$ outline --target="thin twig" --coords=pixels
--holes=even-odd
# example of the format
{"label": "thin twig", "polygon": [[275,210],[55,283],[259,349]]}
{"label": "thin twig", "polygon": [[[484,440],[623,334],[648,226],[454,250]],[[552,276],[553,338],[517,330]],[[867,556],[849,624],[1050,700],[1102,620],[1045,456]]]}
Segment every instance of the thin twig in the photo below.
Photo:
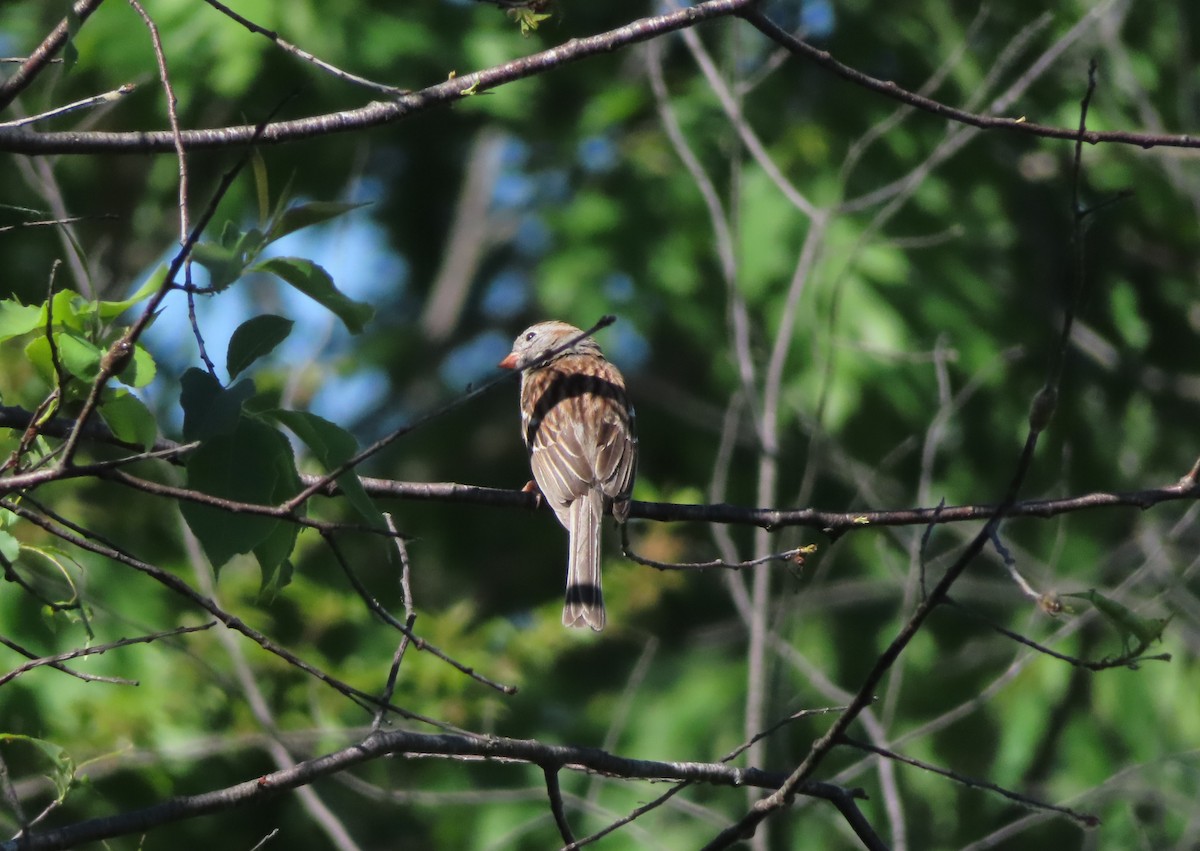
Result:
{"label": "thin twig", "polygon": [[[403,537],[399,534],[391,514],[385,512],[384,517],[388,528],[393,536],[401,563],[401,575],[400,582],[406,616],[402,637],[394,654],[381,699],[384,704],[391,702],[398,676],[398,671],[412,636],[416,618],[409,580],[409,561]],[[371,729],[373,733],[380,729],[385,717],[385,710],[381,707],[376,713]],[[348,563],[339,557],[344,569],[348,569]],[[361,597],[366,592],[364,587],[359,592]],[[356,589],[361,587],[356,584]]]}
{"label": "thin twig", "polygon": [[993,621],[982,614],[968,608],[947,595],[944,603],[982,622],[998,633],[1037,652],[1067,663],[1075,667],[1096,672],[1121,667],[1136,668],[1139,663],[1146,661],[1171,661],[1172,657],[1169,653],[1158,654],[1150,656],[1144,655],[1145,647],[1138,647],[1117,657],[1092,661],[1064,654],[1032,640]]}
{"label": "thin twig", "polygon": [[0,752],[0,794],[12,812],[16,816],[17,822],[22,832],[28,828],[29,822],[23,807],[10,778],[8,768],[2,752]]}
{"label": "thin twig", "polygon": [[[405,623],[398,620],[381,604],[372,596],[352,569],[333,536],[328,531],[322,530],[323,537],[354,590],[373,613],[385,623],[397,630],[419,650],[427,652],[484,685],[506,694],[516,694],[517,687],[499,683],[481,674],[473,668],[456,660],[412,631],[411,623]],[[415,610],[408,609],[408,620],[415,620]],[[398,540],[401,533],[395,532],[393,526],[388,533],[396,535]]]}
{"label": "thin twig", "polygon": [[[647,17],[598,35],[573,39],[565,44],[480,71],[461,75],[422,90],[374,102],[357,109],[270,124],[261,130],[249,125],[202,130],[187,130],[181,135],[188,150],[203,147],[218,148],[261,143],[269,144],[346,132],[396,122],[432,108],[460,101],[511,82],[541,74],[570,62],[606,53],[731,14],[756,0],[707,0],[692,6],[657,16]],[[174,151],[173,134],[162,131],[104,133],[98,132],[59,134],[34,133],[20,128],[0,134],[0,151],[32,154],[97,152],[102,150],[146,153]]]}
{"label": "thin twig", "polygon": [[404,609],[408,619],[415,619],[415,608],[411,588],[411,579],[410,575],[411,569],[406,545],[404,539],[398,532],[391,514],[385,512],[384,515],[387,526],[392,535],[400,561],[401,567],[400,584]]}
{"label": "thin twig", "polygon": [[[869,511],[834,512],[817,509],[760,508],[723,503],[687,504],[635,501],[630,502],[630,518],[661,522],[689,522],[751,526],[774,530],[790,527],[816,528],[834,539],[849,532],[887,526],[917,526],[987,520],[999,510],[999,505],[985,503]],[[1099,491],[1058,498],[1019,501],[1007,509],[1006,516],[1046,519],[1078,511],[1118,507],[1150,508],[1165,502],[1200,499],[1200,460],[1195,466],[1171,485],[1128,491]],[[522,491],[447,482],[409,482],[369,477],[359,477],[369,496],[534,510],[539,508],[535,495]],[[155,458],[176,462],[199,443],[179,444],[159,438],[153,451],[60,472],[44,471],[0,480],[0,493],[110,469],[140,460]],[[174,498],[191,499],[234,510],[287,518],[321,529],[322,523],[294,517],[279,507],[225,501],[192,491],[126,476],[112,476],[123,484]],[[25,428],[39,416],[16,406],[0,406],[0,427]],[[83,430],[84,437],[127,448],[133,447],[115,439],[104,424],[96,421]],[[301,480],[325,496],[337,496],[341,490],[325,476],[303,474]],[[62,438],[75,426],[75,421],[52,419],[39,425],[39,433]]]}
{"label": "thin twig", "polygon": [[[113,649],[135,644],[149,643],[167,637],[206,630],[216,625],[216,620],[199,626],[183,627],[132,638],[126,638],[103,644],[44,657],[35,658],[4,675],[0,675],[0,687],[24,673],[35,668],[47,665],[59,667],[59,663],[81,657],[102,654]],[[10,643],[1,636],[0,641],[11,647]],[[137,685],[137,681],[125,681],[131,685]]]}
{"label": "thin twig", "polygon": [[[198,592],[174,574],[144,562],[92,532],[87,531],[63,518],[57,518],[54,523],[24,505],[5,499],[0,499],[0,506],[66,542],[81,549],[100,555],[141,572],[215,617],[229,628],[239,632],[265,650],[312,677],[319,680],[365,708],[381,705],[378,697],[349,685],[302,659],[218,606],[213,600]],[[452,726],[388,703],[387,709],[407,719],[423,722],[442,729],[456,729]]]}
{"label": "thin twig", "polygon": [[[570,851],[593,843],[664,804],[681,791],[697,784],[692,780],[685,780],[673,786],[662,795],[636,808],[625,816],[612,822],[597,832],[566,846],[562,851]],[[876,835],[873,829],[861,814],[852,820],[849,814],[858,809],[852,805],[854,798],[865,797],[865,793],[858,789],[842,789],[842,795],[836,798],[829,798],[847,818],[868,849],[881,849],[885,847]],[[801,710],[782,719],[754,736],[729,752],[718,761],[727,765],[756,743],[768,737],[781,728],[801,718],[845,710],[845,707],[829,707],[816,709]],[[845,808],[845,802],[849,802],[850,808]]]}
{"label": "thin twig", "polygon": [[1035,136],[1085,142],[1092,145],[1104,142],[1134,145],[1143,148],[1162,146],[1191,148],[1200,147],[1200,136],[1147,133],[1127,131],[1104,131],[1086,130],[1082,134],[1074,128],[1055,127],[1027,121],[1024,116],[1006,118],[982,115],[953,107],[903,88],[893,82],[875,78],[836,60],[828,51],[820,50],[795,37],[769,19],[757,5],[751,5],[737,13],[766,36],[795,54],[806,58],[861,87],[946,119],[982,129],[998,129],[1014,131]]}
{"label": "thin twig", "polygon": [[690,571],[702,571],[717,568],[738,571],[775,561],[783,562],[796,566],[803,565],[805,555],[815,551],[815,545],[808,545],[744,561],[732,562],[719,558],[703,562],[662,562],[639,555],[630,546],[625,524],[621,524],[622,554],[635,563],[661,570]]}
{"label": "thin twig", "polygon": [[[86,682],[99,682],[117,685],[130,686],[138,685],[137,681],[121,678],[89,674],[71,669],[59,662],[53,661],[47,661],[43,662],[41,657],[8,638],[0,635],[0,644],[29,659],[37,661],[41,664],[45,664],[56,670]],[[28,591],[30,590],[22,579],[19,584]],[[6,676],[14,677],[20,673],[19,671]],[[16,574],[5,577],[10,579],[14,578]],[[6,570],[11,565],[5,564]]]}
{"label": "thin twig", "polygon": [[498,376],[402,426],[359,452],[306,487],[283,504],[283,508],[291,510],[302,504],[311,496],[330,486],[337,478],[351,470],[401,437],[430,422],[440,419],[447,413],[483,394],[500,384],[515,379],[519,373],[548,362],[583,338],[591,335],[616,321],[613,315],[605,315],[590,328],[527,364],[519,371],[515,370]]}
{"label": "thin twig", "polygon": [[[7,108],[18,95],[31,84],[39,73],[52,61],[55,54],[65,45],[71,34],[72,25],[69,17],[64,17],[43,41],[21,64],[20,68],[0,83],[0,110]],[[99,6],[103,0],[79,0],[72,8],[71,14],[76,20],[75,26],[81,25]]]}
{"label": "thin twig", "polygon": [[[113,90],[46,111],[35,115],[0,123],[0,129],[25,126],[58,117],[79,110],[114,102],[135,90],[136,86],[131,83],[126,83]],[[83,217],[75,217],[72,221],[79,220]]]}
{"label": "thin twig", "polygon": [[114,214],[106,213],[91,215],[82,215],[22,222],[16,224],[0,226],[0,233],[4,233],[25,228],[57,226],[64,226],[83,221],[102,219],[114,219],[119,218]]}
{"label": "thin twig", "polygon": [[843,735],[840,741],[846,745],[946,777],[967,787],[988,790],[1031,809],[1058,813],[1066,816],[1086,827],[1097,827],[1101,820],[1094,814],[1084,813],[1065,807],[1054,805],[1010,790],[988,781],[976,779],[914,758],[908,757],[887,749]]}
{"label": "thin twig", "polygon": [[408,94],[411,90],[378,83],[343,70],[292,44],[279,36],[277,32],[258,25],[244,17],[217,0],[204,0],[207,4],[238,23],[251,32],[266,37],[283,50],[315,66],[339,79],[391,95]]}
{"label": "thin twig", "polygon": [[186,243],[189,230],[188,201],[188,177],[187,158],[181,135],[181,129],[178,117],[178,101],[171,83],[162,42],[157,26],[137,0],[128,0],[133,9],[141,16],[150,33],[163,90],[166,96],[168,116],[178,162],[179,178],[179,241],[181,245]]}
{"label": "thin twig", "polygon": [[673,786],[661,795],[644,804],[637,807],[626,815],[606,825],[602,829],[579,840],[569,843],[561,851],[573,851],[595,842],[632,822],[641,816],[663,805],[678,793],[694,784],[690,781],[683,781]]}
{"label": "thin twig", "polygon": [[[954,583],[983,550],[1009,509],[1013,505],[1031,467],[1039,437],[1049,420],[1058,392],[1069,334],[1063,332],[1059,337],[1057,349],[1048,360],[1046,383],[1036,397],[1031,411],[1026,438],[998,510],[962,551],[927,597],[921,601],[895,638],[878,658],[845,712],[841,713],[827,731],[811,745],[809,752],[780,789],[756,802],[741,819],[722,830],[704,847],[704,851],[717,851],[753,835],[764,820],[788,804],[793,796],[792,785],[808,779],[862,711],[869,705],[881,680],[915,636],[931,612],[945,599]],[[1071,287],[1073,297],[1068,301],[1063,322],[1068,327],[1077,308],[1082,291],[1082,249],[1076,254],[1078,265],[1072,270],[1075,286]],[[1081,103],[1081,120],[1077,138],[1082,139],[1086,131],[1084,120],[1095,85],[1094,66],[1089,73],[1088,87]],[[1077,243],[1082,242],[1082,218],[1076,214],[1071,238]],[[1080,171],[1076,169],[1072,197],[1077,199]]]}
{"label": "thin twig", "polygon": [[[555,765],[631,779],[689,781],[722,787],[755,786],[772,789],[786,778],[783,773],[733,767],[721,763],[665,762],[626,758],[594,748],[548,745],[534,740],[448,734],[422,734],[397,730],[377,733],[353,745],[229,787],[193,795],[182,795],[146,808],[62,826],[31,834],[18,841],[0,841],[0,851],[52,851],[146,830],[216,812],[225,812],[259,803],[277,795],[388,755],[421,757],[440,756],[463,760],[491,760],[543,766]],[[864,794],[823,782],[810,781],[797,788],[797,794],[828,800],[841,808]]]}
{"label": "thin twig", "polygon": [[266,846],[267,843],[276,837],[279,832],[280,828],[275,828],[268,833],[251,848],[250,851],[259,851]]}

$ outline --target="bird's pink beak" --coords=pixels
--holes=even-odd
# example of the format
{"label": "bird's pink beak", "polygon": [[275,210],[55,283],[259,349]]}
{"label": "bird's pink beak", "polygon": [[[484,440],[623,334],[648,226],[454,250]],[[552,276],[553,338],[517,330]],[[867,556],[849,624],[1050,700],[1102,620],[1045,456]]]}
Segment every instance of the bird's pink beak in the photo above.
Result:
{"label": "bird's pink beak", "polygon": [[517,368],[518,364],[518,360],[515,352],[509,354],[502,360],[498,363],[498,367],[511,370]]}

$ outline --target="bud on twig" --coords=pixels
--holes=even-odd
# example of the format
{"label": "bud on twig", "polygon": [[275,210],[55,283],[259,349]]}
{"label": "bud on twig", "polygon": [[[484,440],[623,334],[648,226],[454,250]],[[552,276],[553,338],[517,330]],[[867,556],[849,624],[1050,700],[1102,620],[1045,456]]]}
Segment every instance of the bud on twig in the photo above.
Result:
{"label": "bud on twig", "polygon": [[1032,403],[1029,418],[1030,429],[1035,433],[1039,433],[1044,430],[1049,423],[1057,404],[1057,389],[1049,386],[1044,386],[1037,394]]}

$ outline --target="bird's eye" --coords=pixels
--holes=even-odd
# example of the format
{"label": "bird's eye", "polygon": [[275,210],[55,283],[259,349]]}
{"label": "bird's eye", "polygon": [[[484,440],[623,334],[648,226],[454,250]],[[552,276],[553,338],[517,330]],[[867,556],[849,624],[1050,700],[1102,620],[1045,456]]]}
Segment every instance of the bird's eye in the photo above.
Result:
{"label": "bird's eye", "polygon": [[525,335],[524,339],[527,341],[532,341],[536,336],[536,332],[530,331]]}

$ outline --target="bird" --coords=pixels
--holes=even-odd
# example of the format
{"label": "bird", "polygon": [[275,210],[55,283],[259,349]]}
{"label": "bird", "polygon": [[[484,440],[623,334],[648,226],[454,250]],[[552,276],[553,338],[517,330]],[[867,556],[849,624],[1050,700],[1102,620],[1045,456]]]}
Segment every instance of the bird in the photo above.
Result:
{"label": "bird", "polygon": [[563,626],[601,631],[606,623],[600,572],[600,534],[604,507],[609,504],[618,523],[626,522],[636,469],[637,449],[634,409],[628,399],[622,373],[605,358],[597,342],[578,328],[561,321],[545,321],[530,326],[515,339],[511,352],[498,365],[503,368],[521,371],[520,405],[522,433],[534,478],[542,495],[570,536],[565,605],[562,617]]}

